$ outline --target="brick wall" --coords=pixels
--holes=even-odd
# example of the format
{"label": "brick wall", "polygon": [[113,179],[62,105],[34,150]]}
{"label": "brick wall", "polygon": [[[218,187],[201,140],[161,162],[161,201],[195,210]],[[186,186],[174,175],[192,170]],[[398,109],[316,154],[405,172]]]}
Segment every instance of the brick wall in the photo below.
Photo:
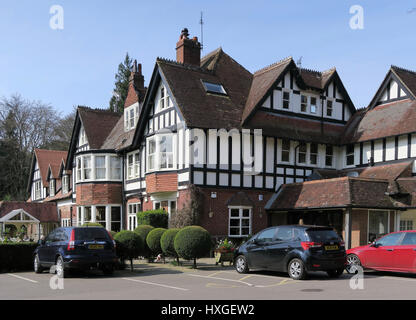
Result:
{"label": "brick wall", "polygon": [[112,204],[122,204],[122,188],[121,184],[113,184],[109,183],[97,184],[92,183],[90,184],[81,184],[76,186],[77,198],[76,196],[77,205],[89,205]]}
{"label": "brick wall", "polygon": [[168,192],[177,191],[178,187],[178,173],[155,173],[153,174],[146,175],[146,189],[147,193],[164,192]]}

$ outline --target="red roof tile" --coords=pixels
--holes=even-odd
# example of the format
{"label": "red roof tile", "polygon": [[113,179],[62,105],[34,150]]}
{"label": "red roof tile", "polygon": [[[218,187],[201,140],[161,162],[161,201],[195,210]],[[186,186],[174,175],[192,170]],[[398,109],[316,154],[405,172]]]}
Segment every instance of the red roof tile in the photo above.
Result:
{"label": "red roof tile", "polygon": [[22,209],[34,217],[42,222],[58,222],[57,208],[55,203],[51,202],[52,203],[39,203],[17,202],[11,202],[5,201],[0,203],[0,218],[8,214],[14,210]]}
{"label": "red roof tile", "polygon": [[38,164],[43,185],[48,187],[47,176],[49,166],[51,167],[53,176],[56,178],[58,178],[59,171],[62,161],[66,162],[67,151],[46,150],[42,149],[35,149],[35,154]]}

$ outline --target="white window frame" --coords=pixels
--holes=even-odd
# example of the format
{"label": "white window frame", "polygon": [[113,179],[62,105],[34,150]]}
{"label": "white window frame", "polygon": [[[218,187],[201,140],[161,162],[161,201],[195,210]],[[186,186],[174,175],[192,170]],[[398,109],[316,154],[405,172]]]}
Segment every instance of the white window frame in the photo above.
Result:
{"label": "white window frame", "polygon": [[[354,166],[355,162],[355,146],[354,144],[350,144],[345,146],[345,157],[344,159],[345,163],[345,167],[350,167]],[[348,157],[351,156],[353,157],[353,162],[352,164],[348,164]],[[353,153],[347,153],[348,149],[348,146],[352,146],[353,151],[351,152]]]}
{"label": "white window frame", "polygon": [[[301,143],[303,142],[299,143],[297,150],[297,164],[302,164],[306,165],[308,160],[308,144],[306,143]],[[305,161],[303,162],[300,161],[300,155],[301,153],[305,155]],[[304,145],[305,147],[305,151],[303,152],[301,152],[301,146]]]}
{"label": "white window frame", "polygon": [[403,231],[412,230],[414,229],[413,224],[413,220],[400,220],[399,225],[399,231]]}
{"label": "white window frame", "polygon": [[42,190],[41,184],[41,180],[35,182],[35,200],[37,200],[41,198],[41,188]]}
{"label": "white window frame", "polygon": [[[309,155],[308,157],[309,161],[309,165],[312,166],[318,166],[319,164],[319,144],[317,143],[309,143],[307,147],[307,151],[309,148]],[[312,145],[316,145],[316,153],[312,153]],[[316,162],[314,163],[312,163],[312,155],[316,155]]]}
{"label": "white window frame", "polygon": [[64,175],[62,178],[62,193],[65,194],[69,192],[69,177],[68,175]]}
{"label": "white window frame", "polygon": [[[290,106],[291,94],[290,90],[283,90],[282,93],[282,109],[286,110],[290,110]],[[285,93],[289,94],[288,95],[288,97],[289,98],[285,99]],[[284,107],[286,100],[288,105],[287,108]]]}
{"label": "white window frame", "polygon": [[53,179],[50,179],[49,184],[49,196],[51,197],[55,196],[56,187],[55,184],[55,179],[51,178]]}
{"label": "white window frame", "polygon": [[140,156],[140,152],[136,152],[135,154],[134,152],[133,164],[134,162],[134,174],[135,178],[141,177],[140,176],[140,160],[141,162]]}
{"label": "white window frame", "polygon": [[[310,113],[315,114],[317,114],[318,110],[318,98],[314,96],[313,96],[309,98],[310,102]],[[312,99],[315,99],[315,104],[312,104]],[[316,107],[315,108],[315,111],[312,111],[312,106]]]}
{"label": "white window frame", "polygon": [[[106,178],[106,156],[104,155],[96,155],[94,158],[95,164],[94,162],[95,170],[95,180],[105,180]],[[104,167],[98,167],[97,164],[97,158],[104,158]],[[100,178],[99,179],[98,174],[99,170],[104,170],[104,177]]]}
{"label": "white window frame", "polygon": [[[253,207],[247,206],[229,206],[228,209],[229,213],[228,230],[228,237],[233,238],[239,238],[246,237],[249,235],[252,235],[252,231],[253,217],[252,219],[253,213]],[[248,216],[249,222],[249,231],[248,235],[244,235],[242,233],[242,221],[243,219],[247,219],[247,217],[243,217],[243,210],[249,210],[249,218]],[[239,225],[240,231],[239,230],[239,235],[231,235],[231,220],[238,220],[240,221]],[[239,217],[231,217],[231,210],[233,210],[234,209],[238,209],[239,211]]]}
{"label": "white window frame", "polygon": [[128,179],[132,179],[134,176],[134,158],[135,160],[134,154],[129,154],[127,158],[127,175]]}
{"label": "white window frame", "polygon": [[[117,156],[113,155],[109,155],[109,167],[110,165],[109,172],[109,180],[116,180],[118,181],[122,179],[121,169],[122,170],[121,158]],[[118,162],[113,162],[114,159],[118,160],[116,161]],[[116,165],[118,166],[113,166],[114,163],[118,164]],[[113,174],[117,171],[117,175]]]}
{"label": "white window frame", "polygon": [[[329,117],[333,117],[334,115],[334,101],[331,99],[327,99],[326,102],[326,116]],[[328,114],[328,110],[331,110],[331,115]],[[331,103],[331,107],[329,107],[328,103],[330,102]]]}
{"label": "white window frame", "polygon": [[[334,165],[334,146],[329,146],[332,147],[332,154],[328,154],[328,145],[325,145],[325,167],[333,167]],[[327,165],[327,158],[330,157],[331,159],[331,165]]]}
{"label": "white window frame", "polygon": [[[308,100],[309,100],[307,95],[301,94],[301,98],[300,103],[301,101],[300,107],[300,111],[303,113],[307,113],[308,111]],[[302,101],[303,96],[306,100],[306,101],[304,104]],[[303,112],[302,107],[303,106],[305,106],[305,110]]]}
{"label": "white window frame", "polygon": [[[281,142],[281,146],[280,159],[282,163],[290,163],[291,144],[291,143],[290,139],[282,139]],[[289,149],[283,149],[284,143],[282,142],[287,141],[289,142]],[[283,153],[286,152],[288,153],[288,161],[284,160],[283,159]]]}
{"label": "white window frame", "polygon": [[70,218],[62,218],[61,221],[61,227],[70,227]]}

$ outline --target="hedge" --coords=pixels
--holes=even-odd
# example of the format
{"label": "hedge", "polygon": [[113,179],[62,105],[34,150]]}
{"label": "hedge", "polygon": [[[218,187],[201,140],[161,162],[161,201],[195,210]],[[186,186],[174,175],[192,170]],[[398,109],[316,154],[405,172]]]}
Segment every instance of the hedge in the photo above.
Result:
{"label": "hedge", "polygon": [[133,231],[140,236],[144,244],[143,255],[145,257],[149,259],[151,258],[152,254],[152,253],[146,242],[146,239],[149,232],[154,229],[152,226],[148,225],[140,225]]}
{"label": "hedge", "polygon": [[0,243],[0,272],[25,271],[33,269],[33,254],[38,245],[37,243],[22,242],[24,243]]}
{"label": "hedge", "polygon": [[211,236],[208,231],[203,228],[199,226],[190,226],[184,228],[178,232],[174,240],[174,246],[175,250],[179,256],[187,260],[194,259],[194,268],[196,268],[196,259],[203,257],[208,255],[211,249],[212,245]]}
{"label": "hedge", "polygon": [[137,213],[137,221],[138,225],[150,225],[154,227],[155,228],[168,228],[168,213],[161,209],[157,209],[159,210],[151,210]]}
{"label": "hedge", "polygon": [[177,259],[178,264],[179,266],[179,259],[178,255],[175,250],[174,245],[174,241],[175,237],[180,230],[181,229],[175,228],[171,229],[169,229],[164,232],[161,237],[160,242],[161,247],[162,251],[165,256],[174,257]]}
{"label": "hedge", "polygon": [[147,245],[152,252],[154,256],[156,256],[162,252],[160,241],[161,237],[166,230],[167,229],[161,228],[156,228],[151,231],[147,234],[146,241]]}
{"label": "hedge", "polygon": [[144,245],[142,240],[140,236],[136,233],[131,231],[125,230],[121,231],[114,236],[114,241],[115,239],[117,245],[116,250],[117,254],[121,261],[126,259],[130,260],[131,269],[133,272],[133,259],[137,258],[138,256],[142,254]]}

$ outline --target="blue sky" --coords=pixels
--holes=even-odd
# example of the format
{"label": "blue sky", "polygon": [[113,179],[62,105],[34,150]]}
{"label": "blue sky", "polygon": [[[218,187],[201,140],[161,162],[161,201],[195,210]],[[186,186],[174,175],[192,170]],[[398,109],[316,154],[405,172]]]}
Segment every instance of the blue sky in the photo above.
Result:
{"label": "blue sky", "polygon": [[[123,0],[116,1],[80,0],[0,0],[0,97],[18,93],[27,99],[43,101],[52,105],[66,115],[75,105],[85,105],[96,108],[107,108],[114,85],[114,75],[126,52],[143,64],[143,70],[147,86],[157,56],[175,59],[175,46],[182,28],[187,27],[191,36],[200,36],[199,13],[204,12],[204,55],[219,47],[252,72],[288,56],[303,57],[303,67],[316,70],[325,70],[335,66],[356,107],[364,107],[369,103],[391,64],[416,70],[415,50],[416,10],[416,0],[409,1],[359,0],[350,1],[334,0],[323,1],[271,0],[242,1],[228,0],[135,1]],[[51,5],[62,5],[64,12],[64,30],[52,30],[49,25]],[[352,16],[349,12],[351,5],[361,5],[364,10],[364,30],[352,30],[348,23]]]}

